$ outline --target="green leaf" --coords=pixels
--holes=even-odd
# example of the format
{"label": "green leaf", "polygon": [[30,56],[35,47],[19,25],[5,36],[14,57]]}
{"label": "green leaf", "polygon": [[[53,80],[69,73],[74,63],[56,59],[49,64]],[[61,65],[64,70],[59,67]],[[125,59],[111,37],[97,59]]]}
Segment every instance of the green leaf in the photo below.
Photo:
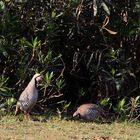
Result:
{"label": "green leaf", "polygon": [[32,41],[32,45],[33,49],[36,49],[40,44],[40,42],[37,37],[33,40]]}
{"label": "green leaf", "polygon": [[113,76],[113,78],[116,72],[114,68],[113,69],[112,67],[111,72]]}
{"label": "green leaf", "polygon": [[113,110],[118,113],[118,108],[113,107]]}
{"label": "green leaf", "polygon": [[53,18],[57,17],[56,16],[56,12],[57,11],[53,10],[51,16]]}
{"label": "green leaf", "polygon": [[126,102],[126,99],[124,97],[123,99],[119,101],[118,105],[118,109],[123,109]]}
{"label": "green leaf", "polygon": [[45,76],[47,84],[50,85],[51,83],[51,81],[54,76],[53,72],[49,73],[48,71]]}
{"label": "green leaf", "polygon": [[136,104],[140,99],[140,96],[137,96],[135,99]]}
{"label": "green leaf", "polygon": [[104,11],[109,15],[110,15],[110,11],[107,5],[103,2],[101,3],[101,7],[103,7]]}
{"label": "green leaf", "polygon": [[86,92],[85,92],[83,88],[80,88],[79,93],[80,96],[84,96]]}
{"label": "green leaf", "polygon": [[64,83],[64,80],[62,79],[56,81],[57,90],[60,90],[62,87]]}
{"label": "green leaf", "polygon": [[12,97],[13,98],[8,98],[7,101],[7,105],[10,106],[14,105],[15,104],[17,100],[16,99]]}
{"label": "green leaf", "polygon": [[5,92],[8,90],[5,88],[0,88],[0,91]]}
{"label": "green leaf", "polygon": [[50,63],[52,59],[52,52],[53,51],[49,50],[45,58],[45,60],[49,61]]}
{"label": "green leaf", "polygon": [[63,109],[65,110],[70,106],[71,102],[67,103],[69,104],[65,104]]}
{"label": "green leaf", "polygon": [[100,104],[103,106],[105,106],[109,104],[110,98],[104,98],[104,99],[100,101]]}
{"label": "green leaf", "polygon": [[5,9],[5,5],[3,1],[0,1],[0,11],[3,11]]}

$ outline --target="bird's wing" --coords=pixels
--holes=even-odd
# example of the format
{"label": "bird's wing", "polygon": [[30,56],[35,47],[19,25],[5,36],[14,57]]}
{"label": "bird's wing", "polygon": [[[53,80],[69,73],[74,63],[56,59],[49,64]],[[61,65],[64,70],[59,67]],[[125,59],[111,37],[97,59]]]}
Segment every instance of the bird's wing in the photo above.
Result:
{"label": "bird's wing", "polygon": [[30,102],[27,91],[25,91],[27,90],[23,91],[18,101],[20,104],[21,110],[25,111],[26,110],[29,108],[30,104]]}

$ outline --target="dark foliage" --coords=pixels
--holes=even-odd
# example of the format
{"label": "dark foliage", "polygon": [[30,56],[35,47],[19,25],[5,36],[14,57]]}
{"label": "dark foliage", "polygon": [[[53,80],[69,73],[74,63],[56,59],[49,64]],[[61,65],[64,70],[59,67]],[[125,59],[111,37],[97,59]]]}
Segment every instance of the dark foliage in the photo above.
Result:
{"label": "dark foliage", "polygon": [[[125,1],[105,0],[93,1],[89,0],[85,1],[69,0],[64,0],[60,1],[54,0],[47,1],[43,0],[39,1],[35,0],[23,0],[25,1],[16,0],[14,1],[0,1],[0,14],[1,18],[0,25],[0,71],[1,75],[0,96],[0,103],[2,104],[8,99],[12,97],[17,98],[32,76],[37,71],[42,72],[47,75],[48,85],[44,85],[41,90],[44,94],[40,96],[39,106],[42,106],[46,104],[54,104],[64,100],[76,106],[85,102],[102,103],[106,100],[106,103],[101,105],[107,106],[109,109],[117,106],[117,105],[122,99],[127,98],[127,103],[131,97],[138,97],[140,90],[139,86],[140,84],[140,40],[140,14],[139,16],[140,2],[137,0]],[[2,84],[4,80],[6,84]],[[10,89],[11,94],[8,94]]]}

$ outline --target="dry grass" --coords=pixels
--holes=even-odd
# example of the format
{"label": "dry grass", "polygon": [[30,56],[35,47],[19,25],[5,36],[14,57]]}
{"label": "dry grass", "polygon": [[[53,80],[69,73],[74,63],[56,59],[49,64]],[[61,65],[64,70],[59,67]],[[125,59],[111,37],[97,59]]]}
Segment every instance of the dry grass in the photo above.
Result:
{"label": "dry grass", "polygon": [[30,121],[25,120],[20,122],[17,118],[19,117],[9,116],[5,116],[0,118],[0,140],[140,140],[140,124],[131,124],[126,122],[120,123],[115,122],[111,124],[105,124],[87,123],[76,121],[71,121],[61,120],[56,117],[54,117],[50,118],[47,122],[40,122],[34,121],[36,122]]}

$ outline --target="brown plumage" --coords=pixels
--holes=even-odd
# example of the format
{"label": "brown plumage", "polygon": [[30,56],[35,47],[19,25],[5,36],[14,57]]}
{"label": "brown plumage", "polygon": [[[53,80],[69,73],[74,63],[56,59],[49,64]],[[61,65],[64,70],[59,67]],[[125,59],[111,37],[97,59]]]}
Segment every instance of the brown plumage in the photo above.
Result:
{"label": "brown plumage", "polygon": [[97,118],[105,116],[104,110],[99,106],[98,105],[89,103],[90,104],[84,104],[78,107],[76,111],[76,113],[75,111],[73,115],[74,119],[75,117],[79,117],[84,120],[91,121],[95,121]]}
{"label": "brown plumage", "polygon": [[37,87],[36,87],[38,82],[43,80],[43,76],[40,74],[35,74],[25,89],[21,94],[17,102],[16,107],[15,116],[19,110],[20,112],[20,110],[24,112],[25,119],[26,118],[30,117],[29,116],[29,114],[32,108],[33,108],[37,101],[38,97],[38,92]]}

